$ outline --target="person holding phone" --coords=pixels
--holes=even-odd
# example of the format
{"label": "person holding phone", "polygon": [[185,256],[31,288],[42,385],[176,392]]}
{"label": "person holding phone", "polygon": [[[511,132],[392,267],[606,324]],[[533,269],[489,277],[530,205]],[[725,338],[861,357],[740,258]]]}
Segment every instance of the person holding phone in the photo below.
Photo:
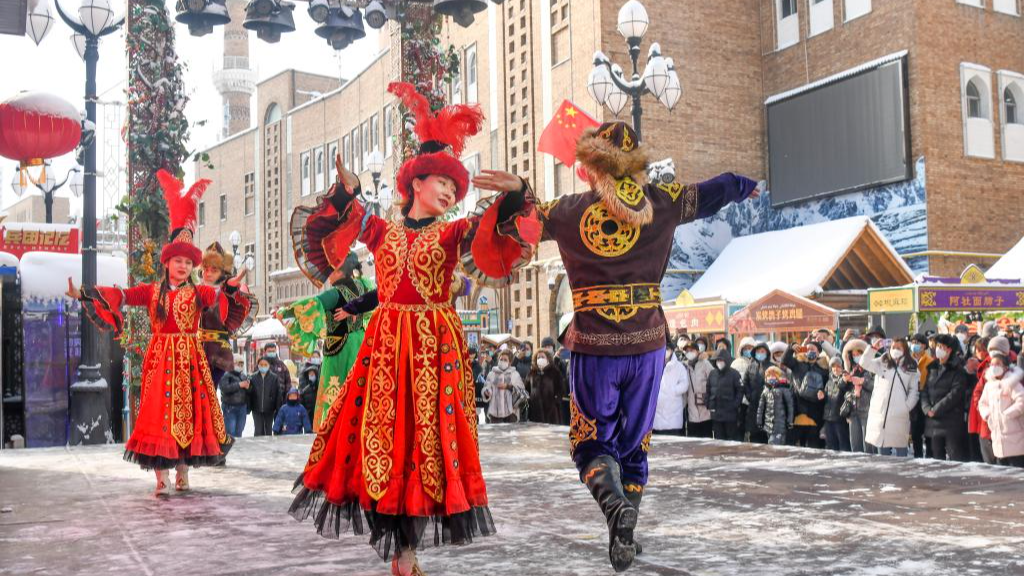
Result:
{"label": "person holding phone", "polygon": [[867,342],[859,339],[854,339],[847,343],[843,350],[844,366],[846,372],[843,379],[853,387],[847,393],[846,401],[849,405],[847,418],[849,424],[851,452],[876,453],[875,448],[866,442],[867,422],[874,385],[874,375],[863,368],[860,363],[861,357],[868,346]]}
{"label": "person holding phone", "polygon": [[947,334],[938,334],[936,338],[935,359],[928,368],[928,379],[921,393],[921,406],[927,417],[925,431],[925,435],[930,439],[933,457],[940,460],[966,461],[968,455],[966,443],[966,425],[964,421],[965,394],[969,377],[964,367],[964,362],[959,354],[960,344],[956,338]]}
{"label": "person holding phone", "polygon": [[919,393],[917,364],[911,354],[909,345],[906,340],[901,339],[889,344],[887,354],[879,356],[877,350],[883,346],[883,341],[867,347],[860,360],[860,365],[877,376],[869,409],[865,441],[876,448],[881,455],[907,456],[911,424],[911,413],[917,404]]}

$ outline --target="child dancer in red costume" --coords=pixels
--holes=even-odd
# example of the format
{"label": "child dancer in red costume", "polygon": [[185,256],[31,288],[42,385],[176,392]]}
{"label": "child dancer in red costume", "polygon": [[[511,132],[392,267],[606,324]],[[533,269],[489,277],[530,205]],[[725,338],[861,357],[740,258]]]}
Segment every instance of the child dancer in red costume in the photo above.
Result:
{"label": "child dancer in red costume", "polygon": [[153,335],[145,355],[142,373],[142,394],[138,418],[130,438],[126,444],[124,458],[156,473],[156,496],[169,495],[169,469],[176,468],[175,488],[179,491],[189,490],[188,470],[190,466],[214,465],[224,457],[232,438],[226,434],[223,417],[199,335],[199,322],[203,310],[217,304],[223,289],[228,307],[245,317],[251,304],[237,288],[246,274],[245,268],[220,289],[193,283],[192,272],[202,261],[202,252],[192,243],[197,201],[211,181],[199,180],[185,194],[183,184],[162,169],[157,174],[168,204],[172,232],[159,260],[164,267],[164,279],[158,284],[139,284],[130,288],[86,286],[79,290],[68,278],[68,296],[80,300],[87,317],[100,329],[120,332],[123,326],[122,306],[147,306]]}
{"label": "child dancer in red costume", "polygon": [[527,182],[505,172],[489,172],[473,182],[479,187],[504,192],[483,202],[471,217],[449,221],[439,218],[465,197],[470,177],[459,159],[465,138],[479,131],[484,117],[477,106],[450,106],[433,115],[425,99],[409,84],[392,84],[388,89],[400,97],[416,116],[415,131],[421,142],[419,154],[403,163],[396,180],[401,197],[401,216],[392,222],[367,213],[355,198],[359,193],[358,178],[338,166],[340,180],[315,207],[299,207],[292,216],[292,231],[298,265],[309,276],[322,282],[343,260],[358,239],[374,254],[379,302],[354,365],[323,422],[304,471],[296,483],[297,495],[289,511],[299,520],[313,516],[317,531],[334,539],[349,527],[357,534],[364,534],[364,515],[370,532],[370,542],[382,559],[392,558],[392,574],[404,576],[421,574],[415,550],[431,545],[469,543],[474,536],[494,534],[478,452],[474,384],[460,319],[451,302],[453,272],[460,262],[473,276],[505,279],[531,256],[530,245],[539,238],[539,224],[527,200]]}

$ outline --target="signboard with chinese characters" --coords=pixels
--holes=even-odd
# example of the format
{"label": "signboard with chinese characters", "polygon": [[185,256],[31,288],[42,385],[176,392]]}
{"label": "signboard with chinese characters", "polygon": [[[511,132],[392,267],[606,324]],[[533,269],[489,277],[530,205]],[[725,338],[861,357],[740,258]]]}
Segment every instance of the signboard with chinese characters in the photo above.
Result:
{"label": "signboard with chinese characters", "polygon": [[20,258],[27,252],[52,252],[72,254],[80,254],[79,233],[79,228],[69,225],[55,225],[23,223],[5,223],[0,229],[0,251],[10,253]]}
{"label": "signboard with chinese characters", "polygon": [[880,290],[873,290],[869,292],[869,312],[877,312],[908,313],[914,312],[915,297],[914,288],[910,287]]}
{"label": "signboard with chinese characters", "polygon": [[823,328],[834,329],[838,322],[838,312],[833,309],[780,290],[775,290],[736,313],[729,319],[729,334],[752,334],[802,332]]}
{"label": "signboard with chinese characters", "polygon": [[706,334],[707,333],[726,333],[726,321],[728,317],[726,302],[722,301],[679,307],[671,307],[664,310],[668,324],[670,332],[676,333],[681,332]]}
{"label": "signboard with chinese characters", "polygon": [[1013,310],[1024,309],[1024,287],[1011,288],[993,287],[944,286],[919,286],[918,291],[918,311],[984,311]]}

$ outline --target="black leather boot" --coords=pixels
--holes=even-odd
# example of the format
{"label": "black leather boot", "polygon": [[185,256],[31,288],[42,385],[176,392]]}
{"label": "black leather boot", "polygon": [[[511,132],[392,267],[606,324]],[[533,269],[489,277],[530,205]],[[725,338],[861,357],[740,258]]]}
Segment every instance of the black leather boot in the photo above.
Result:
{"label": "black leather boot", "polygon": [[636,552],[633,541],[633,533],[638,517],[637,509],[632,506],[625,496],[621,482],[620,465],[610,456],[601,456],[592,460],[580,477],[590,490],[606,518],[609,531],[609,559],[615,572],[622,572],[629,568],[635,557]]}
{"label": "black leather boot", "polygon": [[[628,484],[624,486],[625,495],[630,504],[639,512],[640,506],[644,491],[644,487],[636,484]],[[642,547],[639,541],[634,538],[634,544],[636,552],[636,556],[642,554]]]}

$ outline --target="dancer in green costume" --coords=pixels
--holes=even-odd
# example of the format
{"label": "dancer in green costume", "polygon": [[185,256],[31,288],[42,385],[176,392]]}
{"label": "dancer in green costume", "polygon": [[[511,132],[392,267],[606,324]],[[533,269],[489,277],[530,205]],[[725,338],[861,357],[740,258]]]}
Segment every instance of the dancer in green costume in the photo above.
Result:
{"label": "dancer in green costume", "polygon": [[338,395],[363,341],[365,329],[370,319],[371,312],[377,305],[377,292],[373,283],[363,277],[360,263],[354,254],[350,253],[343,264],[328,279],[332,286],[316,296],[304,299],[278,311],[278,317],[283,320],[291,319],[287,327],[293,352],[299,355],[309,356],[316,350],[317,342],[323,339],[323,362],[320,372],[313,424],[314,432],[319,432],[324,415]]}

